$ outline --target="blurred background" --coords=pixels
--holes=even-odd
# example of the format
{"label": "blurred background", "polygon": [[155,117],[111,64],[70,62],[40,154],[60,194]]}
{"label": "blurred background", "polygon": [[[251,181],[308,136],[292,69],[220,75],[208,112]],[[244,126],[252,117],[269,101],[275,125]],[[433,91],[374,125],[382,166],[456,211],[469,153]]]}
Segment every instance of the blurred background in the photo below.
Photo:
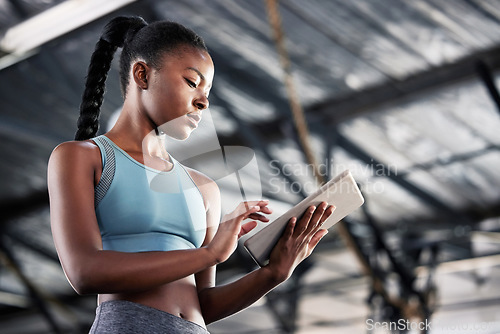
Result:
{"label": "blurred background", "polygon": [[[217,69],[209,106],[220,146],[243,146],[253,150],[258,167],[262,196],[271,200],[275,218],[313,191],[317,176],[328,178],[350,168],[366,199],[365,205],[336,225],[290,279],[247,310],[208,326],[211,333],[500,333],[500,97],[498,90],[500,59],[500,0],[282,0],[278,2],[258,0],[66,0],[0,0],[0,273],[0,333],[87,333],[95,314],[96,296],[78,296],[67,282],[56,255],[50,229],[46,177],[48,157],[56,144],[73,139],[81,94],[90,57],[103,25],[116,15],[140,15],[150,22],[162,19],[175,20],[195,30],[205,39]],[[219,266],[218,281],[221,285],[257,268],[242,246],[227,262]],[[100,133],[104,133],[122,103],[115,62],[110,73],[102,113]],[[297,132],[291,106],[303,116],[309,133],[305,137]],[[283,40],[275,39],[273,32],[282,31]],[[292,78],[293,86],[285,86],[285,78]],[[400,325],[387,331],[383,324]],[[230,198],[232,189],[224,189]]]}

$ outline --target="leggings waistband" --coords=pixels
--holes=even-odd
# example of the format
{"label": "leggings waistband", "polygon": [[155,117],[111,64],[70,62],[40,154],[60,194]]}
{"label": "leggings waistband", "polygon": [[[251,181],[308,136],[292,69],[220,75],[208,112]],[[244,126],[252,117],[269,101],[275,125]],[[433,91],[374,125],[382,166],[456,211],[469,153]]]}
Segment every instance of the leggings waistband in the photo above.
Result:
{"label": "leggings waistband", "polygon": [[90,330],[89,334],[186,334],[210,334],[207,330],[201,326],[193,322],[186,320],[163,311],[140,304],[128,301],[121,300],[105,301],[99,305],[96,310],[96,317]]}

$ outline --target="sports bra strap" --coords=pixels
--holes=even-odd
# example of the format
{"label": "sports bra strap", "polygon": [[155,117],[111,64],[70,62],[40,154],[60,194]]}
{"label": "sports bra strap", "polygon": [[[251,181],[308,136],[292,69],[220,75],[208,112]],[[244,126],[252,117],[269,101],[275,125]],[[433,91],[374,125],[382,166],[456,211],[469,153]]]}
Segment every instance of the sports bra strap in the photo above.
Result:
{"label": "sports bra strap", "polygon": [[114,150],[113,149],[109,142],[107,142],[104,136],[99,136],[92,139],[100,149],[102,161],[103,168],[100,180],[95,188],[95,209],[98,205],[107,192],[113,180],[116,166]]}

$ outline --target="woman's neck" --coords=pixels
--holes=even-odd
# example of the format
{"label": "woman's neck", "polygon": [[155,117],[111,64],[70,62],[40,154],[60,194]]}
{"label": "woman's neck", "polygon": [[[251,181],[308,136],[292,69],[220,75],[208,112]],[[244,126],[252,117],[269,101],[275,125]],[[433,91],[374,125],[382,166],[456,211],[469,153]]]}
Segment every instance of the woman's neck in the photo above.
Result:
{"label": "woman's neck", "polygon": [[141,152],[153,157],[158,157],[166,160],[170,160],[169,156],[165,148],[165,135],[158,132],[159,130],[149,120],[142,116],[140,111],[127,108],[125,104],[115,124],[110,131],[105,134],[107,136],[123,149],[128,152]]}

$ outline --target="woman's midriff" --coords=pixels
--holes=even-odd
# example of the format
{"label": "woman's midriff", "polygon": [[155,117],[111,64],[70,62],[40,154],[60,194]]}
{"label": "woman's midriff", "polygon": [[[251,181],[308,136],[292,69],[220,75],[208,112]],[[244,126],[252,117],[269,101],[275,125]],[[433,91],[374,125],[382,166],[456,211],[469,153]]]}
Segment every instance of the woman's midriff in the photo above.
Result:
{"label": "woman's midriff", "polygon": [[201,311],[194,275],[187,277],[152,290],[134,293],[106,294],[100,294],[98,297],[98,304],[106,301],[117,300],[126,300],[161,310],[197,324],[203,327],[206,327]]}

